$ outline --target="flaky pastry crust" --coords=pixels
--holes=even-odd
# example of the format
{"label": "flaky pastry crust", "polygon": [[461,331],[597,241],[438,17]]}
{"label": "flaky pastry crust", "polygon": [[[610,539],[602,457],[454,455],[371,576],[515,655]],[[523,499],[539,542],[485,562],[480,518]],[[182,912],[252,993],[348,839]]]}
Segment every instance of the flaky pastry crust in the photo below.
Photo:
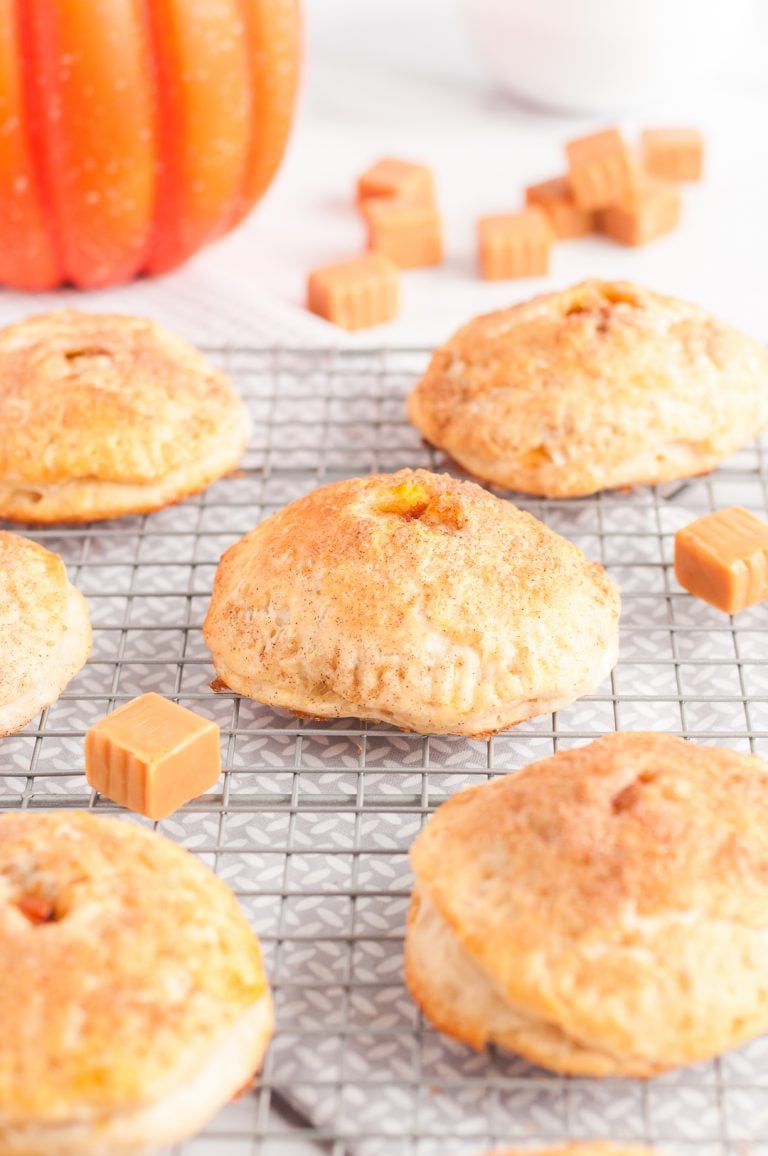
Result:
{"label": "flaky pastry crust", "polygon": [[187,342],[146,319],[66,310],[32,317],[0,331],[0,518],[32,523],[75,522],[152,511],[199,491],[236,466],[249,433],[246,409],[228,379]]}
{"label": "flaky pastry crust", "polygon": [[697,307],[627,283],[590,280],[472,320],[436,351],[426,373],[407,400],[408,417],[428,441],[444,450],[475,477],[521,492],[559,498],[582,496],[606,489],[664,482],[707,472],[768,426],[768,350]]}
{"label": "flaky pastry crust", "polygon": [[23,812],[0,816],[0,1061],[0,1153],[46,1156],[91,1152],[114,1156],[155,1151],[187,1137],[250,1079],[260,1063],[271,1031],[271,1001],[258,943],[229,889],[181,847],[133,823],[76,812],[51,814]]}
{"label": "flaky pastry crust", "polygon": [[648,1077],[669,1068],[702,1061],[768,1030],[768,768],[758,757],[691,744],[667,735],[637,732],[610,735],[585,747],[564,751],[514,774],[460,793],[442,806],[417,839],[410,854],[416,879],[406,938],[406,978],[411,993],[436,1027],[478,1048],[493,1041],[555,1071],[587,1075]]}
{"label": "flaky pastry crust", "polygon": [[0,736],[8,735],[22,728],[44,708],[54,702],[85,663],[91,650],[92,637],[86,600],[69,582],[63,561],[58,555],[20,535],[0,531]]}
{"label": "flaky pastry crust", "polygon": [[381,720],[409,730],[481,736],[562,707],[598,685],[616,662],[619,592],[600,565],[588,562],[580,550],[528,514],[473,484],[420,470],[396,472],[326,485],[271,516],[224,554],[218,569],[203,633],[220,679],[233,690],[257,700],[319,718],[350,716]]}

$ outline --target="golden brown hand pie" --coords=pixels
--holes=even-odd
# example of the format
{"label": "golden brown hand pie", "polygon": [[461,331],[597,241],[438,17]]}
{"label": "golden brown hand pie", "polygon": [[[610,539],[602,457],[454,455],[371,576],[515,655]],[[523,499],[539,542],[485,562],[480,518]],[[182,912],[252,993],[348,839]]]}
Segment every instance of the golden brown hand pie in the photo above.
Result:
{"label": "golden brown hand pie", "polygon": [[723,324],[699,308],[624,282],[591,281],[474,319],[437,350],[426,373],[407,400],[408,416],[428,441],[448,452],[463,468],[486,481],[526,493],[568,498],[610,488],[663,482],[709,471],[768,426],[768,352],[760,343]]}
{"label": "golden brown hand pie", "polygon": [[325,486],[271,516],[223,555],[203,631],[219,677],[232,689],[256,700],[318,718],[349,716],[386,721],[404,729],[483,736],[536,715],[559,709],[599,685],[617,660],[619,593],[600,565],[588,562],[580,550],[528,514],[473,484],[419,470],[393,474],[353,479]]}
{"label": "golden brown hand pie", "polygon": [[667,735],[637,732],[609,735],[585,747],[564,751],[515,773],[460,793],[440,807],[413,845],[411,857],[416,880],[406,936],[406,981],[413,996],[436,1028],[479,1048],[492,1041],[550,1069],[575,1075],[648,1077],[669,1068],[705,1060],[768,1030],[768,766],[757,757],[691,744]]}
{"label": "golden brown hand pie", "polygon": [[91,650],[92,637],[86,600],[69,582],[63,561],[58,555],[19,535],[0,531],[0,737],[22,728],[44,708],[54,702],[85,663]]}
{"label": "golden brown hand pie", "polygon": [[0,331],[0,518],[33,523],[76,522],[155,510],[201,490],[237,465],[246,443],[248,424],[244,406],[226,376],[214,370],[194,347],[146,319],[66,311],[33,317]]}
{"label": "golden brown hand pie", "polygon": [[261,1062],[272,1028],[272,1003],[257,941],[229,888],[183,849],[134,823],[74,811],[55,814],[23,812],[0,816],[0,1152],[25,1156],[119,1156],[158,1152],[187,1138],[249,1081]]}

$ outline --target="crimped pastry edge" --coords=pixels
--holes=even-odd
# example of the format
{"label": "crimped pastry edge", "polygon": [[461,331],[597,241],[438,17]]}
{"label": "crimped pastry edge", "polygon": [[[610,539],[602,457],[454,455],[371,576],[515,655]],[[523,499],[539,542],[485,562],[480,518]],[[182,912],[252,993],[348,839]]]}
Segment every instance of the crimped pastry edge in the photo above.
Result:
{"label": "crimped pastry edge", "polygon": [[59,645],[40,670],[37,683],[17,699],[0,705],[0,737],[5,737],[21,729],[43,709],[57,700],[67,685],[83,667],[90,653],[92,645],[92,635],[86,598],[71,584],[68,590],[68,596],[64,632]]}
{"label": "crimped pastry edge", "polygon": [[613,1076],[647,1078],[665,1070],[666,1065],[656,1065],[640,1056],[616,1055],[569,1036],[556,1025],[511,1002],[482,967],[462,945],[417,882],[409,911],[405,947],[405,978],[408,989],[426,1017],[438,1030],[479,1050],[492,1043],[519,1054],[533,1063],[563,1074],[603,1077]]}
{"label": "crimped pastry edge", "polygon": [[156,1102],[92,1118],[82,1117],[66,1123],[42,1124],[34,1120],[9,1120],[0,1113],[0,1156],[106,1156],[152,1156],[193,1136],[214,1114],[249,1082],[260,1066],[273,1030],[274,1018],[271,994],[268,990],[216,1040],[205,1064],[194,1077]]}
{"label": "crimped pastry edge", "polygon": [[372,720],[391,724],[404,731],[426,734],[440,733],[455,734],[474,739],[483,739],[533,718],[564,709],[599,685],[610,673],[617,661],[618,642],[615,647],[600,655],[600,661],[592,675],[583,686],[570,690],[567,695],[543,699],[519,699],[506,704],[504,709],[459,720],[442,707],[424,707],[421,726],[412,713],[406,716],[396,712],[371,709],[361,712],[360,703],[349,701],[327,692],[322,699],[298,696],[288,687],[276,687],[271,683],[250,678],[247,674],[235,671],[225,663],[217,652],[212,651],[212,660],[219,679],[231,690],[257,702],[288,710],[299,716],[321,720],[348,717]]}
{"label": "crimped pastry edge", "polygon": [[250,425],[246,420],[237,431],[237,438],[217,446],[206,457],[178,468],[152,484],[105,481],[95,478],[77,478],[55,484],[36,484],[25,479],[0,479],[0,517],[9,521],[30,524],[75,523],[103,520],[127,515],[148,513],[175,504],[203,490],[237,466],[246,447]]}

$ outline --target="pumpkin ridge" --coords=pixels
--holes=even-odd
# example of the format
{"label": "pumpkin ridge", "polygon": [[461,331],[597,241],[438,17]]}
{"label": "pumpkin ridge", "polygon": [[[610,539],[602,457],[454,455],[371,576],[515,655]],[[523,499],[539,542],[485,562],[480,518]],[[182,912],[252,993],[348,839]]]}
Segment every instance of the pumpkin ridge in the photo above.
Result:
{"label": "pumpkin ridge", "polygon": [[19,36],[22,105],[26,114],[28,147],[33,179],[37,194],[42,229],[51,257],[53,279],[49,287],[53,287],[64,278],[63,257],[52,186],[49,147],[45,110],[45,95],[42,85],[42,72],[36,27],[37,11],[36,0],[11,0]]}

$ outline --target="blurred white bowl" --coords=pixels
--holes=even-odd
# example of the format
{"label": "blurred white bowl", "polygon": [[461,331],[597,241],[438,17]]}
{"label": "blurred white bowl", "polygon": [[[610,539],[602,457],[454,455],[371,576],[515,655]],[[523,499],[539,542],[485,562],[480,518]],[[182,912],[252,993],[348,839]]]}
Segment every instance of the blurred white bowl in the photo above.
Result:
{"label": "blurred white bowl", "polygon": [[463,0],[476,42],[496,83],[509,94],[543,106],[574,112],[616,111],[645,106],[674,105],[683,91],[687,96],[733,60],[747,37],[754,0]]}

